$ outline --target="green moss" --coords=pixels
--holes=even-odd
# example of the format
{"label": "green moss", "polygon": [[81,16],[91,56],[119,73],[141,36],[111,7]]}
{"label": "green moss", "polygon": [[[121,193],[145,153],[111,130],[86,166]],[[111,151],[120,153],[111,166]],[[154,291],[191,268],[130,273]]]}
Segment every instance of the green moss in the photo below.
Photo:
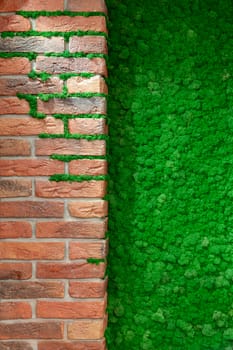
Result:
{"label": "green moss", "polygon": [[42,119],[46,117],[46,115],[42,113],[38,113],[37,110],[37,95],[32,95],[20,93],[19,94],[18,92],[17,97],[21,99],[26,99],[24,100],[28,101],[30,108],[29,115],[36,118]]}
{"label": "green moss", "polygon": [[86,78],[90,78],[96,75],[94,73],[90,73],[84,72],[82,73],[65,73],[59,74],[60,79],[64,80],[64,81],[70,78],[70,77],[74,77],[78,76]]}
{"label": "green moss", "polygon": [[[95,58],[103,58],[106,60],[107,60],[107,56],[106,54],[98,53],[87,53],[81,52],[71,53],[67,50],[61,53],[57,53],[49,52],[44,54],[45,56],[50,57],[57,57],[74,58],[80,58],[85,57],[90,59]],[[91,74],[90,72],[89,74]]]}
{"label": "green moss", "polygon": [[80,114],[74,115],[70,114],[66,115],[68,114],[53,114],[52,116],[55,118],[59,119],[63,119],[65,118],[69,119],[82,118],[103,118],[103,119],[107,118],[107,116],[102,114]]}
{"label": "green moss", "polygon": [[29,78],[34,79],[38,79],[38,78],[42,80],[40,81],[47,81],[50,77],[51,79],[52,74],[46,73],[47,72],[38,73],[33,70],[28,74],[28,76]]}
{"label": "green moss", "polygon": [[88,258],[87,261],[88,263],[93,264],[99,265],[100,263],[104,263],[105,261],[105,259],[100,259],[92,258]]}
{"label": "green moss", "polygon": [[68,42],[71,36],[84,36],[88,35],[93,36],[102,36],[107,37],[107,35],[105,32],[91,31],[83,31],[77,30],[79,31],[60,32],[54,31],[55,32],[50,31],[38,32],[39,31],[30,30],[29,31],[23,32],[14,32],[8,31],[10,32],[4,32],[0,33],[1,38],[6,38],[10,37],[11,38],[19,36],[22,37],[38,36],[51,38],[52,37],[58,37],[56,36],[64,37],[65,41]]}
{"label": "green moss", "polygon": [[92,135],[78,134],[71,134],[67,133],[61,134],[50,134],[42,133],[38,136],[41,138],[59,138],[76,139],[85,139],[90,141],[95,140],[105,140],[109,137],[105,134]]}
{"label": "green moss", "polygon": [[80,16],[86,17],[97,16],[102,16],[106,17],[106,14],[103,12],[81,12],[63,11],[17,11],[16,13],[26,18],[33,18],[35,19],[39,17],[40,16],[67,16],[71,17]]}
{"label": "green moss", "polygon": [[110,242],[108,270],[109,279],[108,302],[109,321],[107,334],[109,350],[224,350],[232,348],[233,330],[232,306],[233,234],[233,216],[232,191],[233,185],[232,162],[233,126],[232,110],[233,94],[233,53],[232,49],[233,31],[233,1],[202,0],[196,1],[140,0],[130,1],[108,0],[110,22],[109,71],[109,94],[108,112],[111,117],[109,147],[109,203],[109,228]]}
{"label": "green moss", "polygon": [[107,98],[107,95],[103,93],[70,93],[70,95],[67,91],[67,89],[66,89],[61,93],[56,93],[50,94],[52,93],[45,94],[47,93],[40,93],[36,95],[41,99],[41,100],[46,102],[47,101],[54,98],[64,98],[64,99],[68,97],[80,97],[84,98],[99,97],[103,97]]}
{"label": "green moss", "polygon": [[90,181],[94,181],[92,180],[98,181],[107,180],[107,176],[105,175],[95,175],[97,176],[91,175],[78,175],[60,174],[57,174],[50,176],[49,180],[58,182],[61,181],[75,182]]}
{"label": "green moss", "polygon": [[92,159],[90,160],[97,159],[105,159],[108,157],[106,156],[93,156],[71,155],[62,155],[54,154],[50,156],[51,159],[60,160],[60,161],[69,162],[73,160],[84,159]]}
{"label": "green moss", "polygon": [[10,52],[4,53],[6,52],[0,52],[0,57],[2,58],[6,58],[21,57],[25,57],[29,59],[31,61],[36,59],[37,55],[36,53],[30,53],[32,52],[28,53],[14,52]]}

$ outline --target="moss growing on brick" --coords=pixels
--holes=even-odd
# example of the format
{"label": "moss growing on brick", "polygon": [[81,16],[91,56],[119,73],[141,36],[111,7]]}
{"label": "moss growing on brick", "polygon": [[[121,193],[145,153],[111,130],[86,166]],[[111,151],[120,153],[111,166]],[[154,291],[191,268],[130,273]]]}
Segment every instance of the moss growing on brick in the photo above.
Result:
{"label": "moss growing on brick", "polygon": [[56,182],[62,181],[75,182],[90,181],[94,181],[92,180],[99,181],[105,180],[107,179],[107,175],[78,175],[60,174],[55,174],[51,176],[50,176],[49,180],[52,181],[58,181]]}
{"label": "moss growing on brick", "polygon": [[0,58],[5,58],[20,57],[24,57],[28,58],[31,61],[35,59],[36,59],[37,55],[36,53],[31,53],[33,52],[28,53],[20,52],[0,52]]}
{"label": "moss growing on brick", "polygon": [[232,349],[233,335],[232,301],[233,256],[232,252],[233,232],[232,228],[233,218],[232,192],[233,184],[232,166],[233,124],[232,110],[233,94],[233,53],[232,49],[233,29],[232,19],[233,11],[232,1],[166,1],[136,0],[127,2],[107,0],[111,22],[110,32],[109,75],[110,100],[108,106],[108,111],[111,118],[110,136],[109,197],[110,201],[109,226],[110,235],[108,308],[109,322],[107,335],[109,350],[227,350]]}
{"label": "moss growing on brick", "polygon": [[35,19],[39,17],[40,16],[67,16],[71,17],[80,16],[86,17],[97,16],[102,16],[106,17],[106,14],[103,12],[82,12],[64,11],[16,11],[17,14],[27,18],[33,18]]}

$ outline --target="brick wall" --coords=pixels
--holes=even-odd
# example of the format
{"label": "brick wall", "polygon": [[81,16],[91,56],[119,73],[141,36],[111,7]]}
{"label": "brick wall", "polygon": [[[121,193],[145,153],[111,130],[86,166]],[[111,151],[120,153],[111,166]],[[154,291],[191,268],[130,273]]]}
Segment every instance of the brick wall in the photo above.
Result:
{"label": "brick wall", "polygon": [[106,8],[103,0],[0,0],[0,28],[3,33],[0,39],[0,136],[0,195],[1,199],[0,208],[0,299],[0,350],[105,350],[104,332],[106,325],[106,288],[107,280],[105,276],[107,245],[105,235],[107,224],[107,203],[104,199],[106,192],[106,100],[107,88],[105,79],[107,75],[106,62],[107,47],[106,40]]}

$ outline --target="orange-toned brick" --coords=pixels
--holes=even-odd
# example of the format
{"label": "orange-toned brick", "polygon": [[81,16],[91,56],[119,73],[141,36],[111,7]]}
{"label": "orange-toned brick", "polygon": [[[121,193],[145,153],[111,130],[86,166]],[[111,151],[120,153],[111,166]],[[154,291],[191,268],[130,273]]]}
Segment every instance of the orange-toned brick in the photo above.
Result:
{"label": "orange-toned brick", "polygon": [[100,241],[90,242],[87,241],[83,242],[70,242],[69,251],[69,256],[71,260],[76,259],[86,259],[91,258],[102,259],[106,257],[108,248],[108,244],[106,240],[98,240]]}
{"label": "orange-toned brick", "polygon": [[69,203],[68,206],[69,211],[70,215],[75,217],[82,218],[101,218],[107,216],[107,215],[108,208],[107,201],[103,200],[98,200],[94,201],[88,200],[90,201],[77,201]]}
{"label": "orange-toned brick", "polygon": [[0,32],[9,31],[19,32],[23,31],[27,31],[31,29],[31,25],[30,20],[19,15],[3,15],[5,16],[0,16]]}
{"label": "orange-toned brick", "polygon": [[47,17],[45,16],[41,16],[36,19],[35,23],[37,31],[56,31],[60,32],[77,31],[92,31],[107,32],[105,17],[101,16],[89,16],[91,17],[79,16],[72,17],[68,16],[58,16],[60,17],[52,16]]}
{"label": "orange-toned brick", "polygon": [[1,320],[20,319],[27,319],[32,317],[32,312],[30,304],[29,304],[25,302],[1,302],[0,305],[0,318]]}
{"label": "orange-toned brick", "polygon": [[31,70],[31,63],[27,58],[21,57],[14,57],[10,58],[0,58],[0,75],[11,75],[18,74],[16,75],[23,74],[28,74]]}
{"label": "orange-toned brick", "polygon": [[26,100],[17,98],[18,97],[0,97],[0,115],[15,114],[25,114],[29,113],[30,107],[29,108],[29,104]]}
{"label": "orange-toned brick", "polygon": [[[83,175],[81,174],[88,175],[102,175],[107,173],[107,164],[106,160],[93,160],[85,159],[82,159],[78,160],[74,160],[69,163],[69,173],[73,175]],[[0,167],[1,165],[1,160],[0,162]]]}
{"label": "orange-toned brick", "polygon": [[60,242],[48,242],[44,243],[34,242],[10,242],[6,241],[4,242],[0,242],[0,253],[1,259],[26,260],[59,260],[64,258],[64,243]]}
{"label": "orange-toned brick", "polygon": [[25,180],[19,179],[21,180],[11,179],[4,179],[0,180],[0,198],[17,197],[28,197],[32,195],[32,181],[30,180]]}

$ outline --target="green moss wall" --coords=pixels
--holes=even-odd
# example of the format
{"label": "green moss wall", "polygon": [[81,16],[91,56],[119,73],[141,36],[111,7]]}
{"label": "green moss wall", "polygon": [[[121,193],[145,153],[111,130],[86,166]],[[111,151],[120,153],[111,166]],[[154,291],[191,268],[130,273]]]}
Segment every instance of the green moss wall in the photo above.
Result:
{"label": "green moss wall", "polygon": [[233,127],[233,5],[231,0],[170,1],[166,0],[107,0],[110,22],[110,34],[109,51],[110,96],[108,109],[110,118],[110,175],[109,194],[110,204],[109,305],[109,324],[107,333],[109,350],[229,350],[233,348]]}

